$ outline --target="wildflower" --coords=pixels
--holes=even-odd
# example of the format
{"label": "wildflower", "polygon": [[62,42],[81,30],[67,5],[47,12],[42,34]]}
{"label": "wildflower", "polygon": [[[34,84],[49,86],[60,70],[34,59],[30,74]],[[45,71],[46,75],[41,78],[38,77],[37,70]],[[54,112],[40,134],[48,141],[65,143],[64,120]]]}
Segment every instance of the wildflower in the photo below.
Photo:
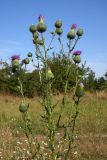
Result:
{"label": "wildflower", "polygon": [[71,27],[71,29],[76,29],[77,28],[77,24],[73,24]]}
{"label": "wildflower", "polygon": [[79,96],[79,98],[83,96],[85,92],[84,89],[84,84],[82,82],[78,84],[76,89],[76,93],[75,93],[78,98]]}
{"label": "wildflower", "polygon": [[43,15],[39,15],[38,19],[40,23],[41,22],[44,22],[44,16]]}
{"label": "wildflower", "polygon": [[12,72],[14,73],[19,69],[20,65],[19,63],[20,57],[19,55],[13,55],[12,57],[11,55],[12,65]]}
{"label": "wildflower", "polygon": [[84,84],[82,82],[79,84],[81,88],[84,88]]}
{"label": "wildflower", "polygon": [[80,63],[81,61],[81,56],[80,58],[81,51],[74,51],[73,54],[73,61],[76,63]]}
{"label": "wildflower", "polygon": [[12,55],[11,58],[12,61],[16,60],[20,60],[20,56],[18,55]]}
{"label": "wildflower", "polygon": [[73,55],[80,55],[81,53],[81,51],[75,51],[74,50]]}
{"label": "wildflower", "polygon": [[[67,35],[67,38],[70,39],[70,40],[75,38],[75,29],[73,28],[71,28]],[[73,27],[74,27],[74,26],[73,25]]]}
{"label": "wildflower", "polygon": [[47,28],[45,24],[44,23],[44,18],[41,14],[38,18],[39,22],[39,25],[38,23],[37,28],[38,32],[43,33],[41,32],[45,32]]}

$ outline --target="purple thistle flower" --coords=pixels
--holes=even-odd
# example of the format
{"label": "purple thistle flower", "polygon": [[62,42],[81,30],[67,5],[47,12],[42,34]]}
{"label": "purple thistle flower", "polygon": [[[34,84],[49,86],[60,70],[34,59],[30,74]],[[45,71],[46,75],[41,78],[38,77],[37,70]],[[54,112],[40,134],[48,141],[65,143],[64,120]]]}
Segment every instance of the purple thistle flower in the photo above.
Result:
{"label": "purple thistle flower", "polygon": [[82,82],[78,85],[83,88],[84,88],[84,84]]}
{"label": "purple thistle flower", "polygon": [[76,29],[77,28],[77,24],[73,24],[71,27],[71,29]]}
{"label": "purple thistle flower", "polygon": [[40,23],[41,19],[43,21],[44,20],[44,16],[43,15],[39,15],[38,19]]}
{"label": "purple thistle flower", "polygon": [[16,60],[20,60],[20,56],[18,55],[12,55],[11,58],[12,61]]}
{"label": "purple thistle flower", "polygon": [[81,53],[81,51],[75,51],[74,50],[73,55],[80,55]]}

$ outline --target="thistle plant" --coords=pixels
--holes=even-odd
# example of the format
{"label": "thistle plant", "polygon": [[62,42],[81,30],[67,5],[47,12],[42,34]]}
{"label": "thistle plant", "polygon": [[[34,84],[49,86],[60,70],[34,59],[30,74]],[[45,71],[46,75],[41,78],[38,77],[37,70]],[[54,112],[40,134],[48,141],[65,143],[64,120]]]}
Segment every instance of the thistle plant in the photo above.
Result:
{"label": "thistle plant", "polygon": [[[67,46],[65,52],[64,49],[61,36],[63,33],[62,24],[62,20],[57,20],[54,25],[55,27],[54,31],[50,32],[51,36],[51,40],[47,48],[45,34],[47,27],[44,21],[44,18],[41,14],[38,19],[38,24],[30,26],[29,30],[32,34],[32,40],[35,47],[36,53],[35,51],[36,61],[33,55],[30,51],[26,58],[20,62],[20,57],[16,55],[12,56],[12,72],[17,76],[18,84],[18,88],[22,97],[22,100],[19,106],[19,110],[22,114],[22,116],[25,126],[24,131],[29,143],[29,148],[31,155],[31,159],[46,160],[53,160],[62,159],[66,160],[71,159],[72,155],[72,150],[74,145],[75,137],[74,132],[75,130],[76,120],[79,112],[78,111],[79,103],[81,98],[84,94],[84,90],[83,77],[80,75],[81,51],[74,51],[75,47],[79,40],[83,35],[83,29],[77,29],[77,25],[73,24],[67,34]],[[25,64],[25,67],[30,63],[34,63],[33,64],[38,71],[39,76],[39,80],[41,91],[40,101],[44,114],[40,117],[44,124],[45,122],[46,132],[46,139],[47,147],[44,152],[41,148],[41,143],[39,143],[36,137],[33,132],[32,127],[32,121],[30,116],[29,118],[29,104],[27,104],[26,99],[24,95],[23,88],[23,84],[20,78],[20,71]],[[58,37],[60,48],[60,53],[67,56],[67,62],[65,68],[65,72],[64,87],[64,91],[62,100],[59,112],[57,118],[55,115],[57,104],[54,99],[52,88],[52,85],[56,78],[52,72],[48,62],[48,57],[52,49],[53,49],[52,44],[55,37]],[[74,73],[75,77],[75,82],[74,80],[75,85],[72,89],[73,95],[70,104],[69,114],[67,118],[67,122],[63,124],[63,119],[65,115],[63,114],[68,104],[67,102],[68,80],[72,63],[74,63],[75,67]],[[58,133],[60,133],[59,143],[58,141]],[[32,143],[35,142],[35,145]]]}

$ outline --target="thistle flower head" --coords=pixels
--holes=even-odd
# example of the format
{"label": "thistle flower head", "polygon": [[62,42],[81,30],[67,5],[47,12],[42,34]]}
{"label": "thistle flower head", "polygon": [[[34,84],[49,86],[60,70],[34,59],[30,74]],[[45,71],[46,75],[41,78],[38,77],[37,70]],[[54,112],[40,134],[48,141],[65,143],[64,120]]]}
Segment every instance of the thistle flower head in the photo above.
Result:
{"label": "thistle flower head", "polygon": [[38,19],[40,23],[41,21],[44,22],[44,16],[43,15],[39,15]]}
{"label": "thistle flower head", "polygon": [[78,85],[83,88],[84,88],[84,84],[82,82]]}
{"label": "thistle flower head", "polygon": [[73,55],[80,55],[81,53],[81,51],[75,51],[74,50]]}
{"label": "thistle flower head", "polygon": [[72,24],[71,29],[76,29],[77,28],[77,24]]}
{"label": "thistle flower head", "polygon": [[18,55],[12,55],[11,58],[12,61],[16,60],[20,60],[20,56]]}

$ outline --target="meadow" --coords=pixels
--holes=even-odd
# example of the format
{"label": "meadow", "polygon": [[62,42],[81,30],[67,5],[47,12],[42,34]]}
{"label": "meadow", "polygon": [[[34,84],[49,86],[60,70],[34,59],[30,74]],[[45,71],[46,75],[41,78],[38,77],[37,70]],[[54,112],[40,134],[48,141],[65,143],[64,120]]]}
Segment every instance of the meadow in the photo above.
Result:
{"label": "meadow", "polygon": [[[76,139],[73,150],[74,158],[74,160],[107,160],[107,93],[103,93],[102,92],[94,94],[87,93],[81,100],[79,108],[79,114],[76,123],[76,129],[75,131]],[[26,138],[23,132],[23,121],[21,115],[19,111],[19,103],[21,100],[21,98],[13,96],[7,95],[0,95],[0,150],[0,159],[7,160],[30,160],[29,157],[29,152],[28,143]],[[40,143],[43,143],[43,148],[44,150],[46,145],[45,142],[45,135],[46,133],[44,124],[41,120],[41,116],[43,110],[38,97],[36,97],[31,99],[27,99],[27,101],[30,105],[29,109],[29,113],[32,119],[34,132],[38,139],[39,139]],[[58,103],[55,110],[57,111],[55,113],[57,116],[62,96],[60,93],[59,95],[55,95],[55,99]],[[72,98],[72,95],[68,94],[67,104],[68,104],[66,109],[64,113],[67,116],[69,113],[70,102]],[[61,132],[59,132],[58,137],[59,142],[60,140]],[[62,120],[66,123],[66,118]]]}

